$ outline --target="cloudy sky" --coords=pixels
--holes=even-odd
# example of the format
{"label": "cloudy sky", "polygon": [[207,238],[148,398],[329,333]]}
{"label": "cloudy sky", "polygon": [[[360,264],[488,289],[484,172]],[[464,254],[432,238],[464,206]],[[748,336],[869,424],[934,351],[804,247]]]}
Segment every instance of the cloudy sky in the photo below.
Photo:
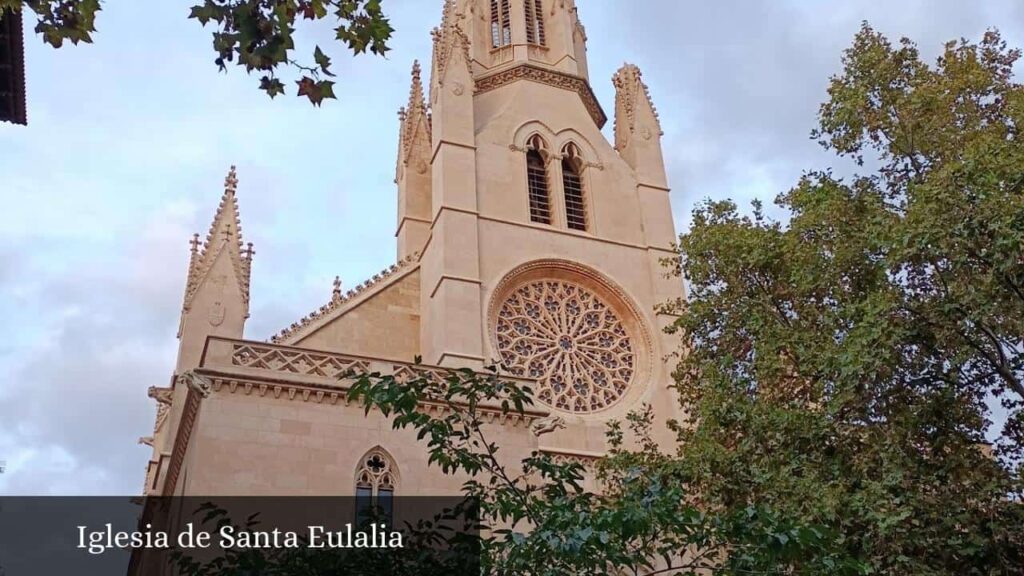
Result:
{"label": "cloudy sky", "polygon": [[[238,165],[243,235],[256,246],[248,337],[262,340],[327,300],[335,274],[352,287],[394,260],[396,111],[407,99],[409,69],[414,58],[430,62],[430,30],[439,20],[441,0],[384,0],[396,31],[388,58],[335,56],[339,99],[317,109],[293,97],[271,100],[254,88],[257,80],[232,69],[227,76],[216,71],[208,31],[186,18],[190,1],[104,2],[94,45],[53,50],[26,32],[30,127],[0,126],[0,456],[8,465],[0,480],[0,494],[138,494],[149,449],[134,442],[152,430],[154,403],[145,396],[148,386],[168,384],[176,349],[176,334],[191,233],[207,231],[229,165]],[[995,25],[1012,45],[1024,46],[1024,9],[1018,1],[863,1],[827,2],[762,0],[576,0],[590,39],[589,54],[593,87],[607,111],[613,109],[612,73],[625,61],[640,65],[660,113],[677,225],[684,229],[694,202],[707,197],[770,200],[807,170],[836,164],[808,138],[830,75],[838,71],[840,55],[864,19],[892,38],[909,36],[932,58],[947,39],[976,38]],[[305,50],[325,35],[302,29]]]}

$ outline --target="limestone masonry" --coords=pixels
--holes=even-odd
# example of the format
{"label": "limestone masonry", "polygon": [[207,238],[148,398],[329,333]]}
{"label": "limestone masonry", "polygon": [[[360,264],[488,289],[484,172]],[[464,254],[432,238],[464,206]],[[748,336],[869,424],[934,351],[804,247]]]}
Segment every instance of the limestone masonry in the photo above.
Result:
{"label": "limestone masonry", "polygon": [[253,246],[243,243],[238,214],[238,181],[233,167],[205,242],[194,237],[179,331],[180,351],[170,386],[148,390],[159,406],[153,436],[139,440],[153,447],[145,482],[146,495],[456,495],[464,479],[427,466],[427,451],[410,430],[393,430],[387,417],[346,402],[346,384],[336,377],[350,369],[409,375],[450,367],[482,368],[498,362],[508,376],[530,380],[538,401],[523,417],[494,416],[489,424],[505,458],[513,464],[536,449],[586,463],[603,454],[605,423],[648,402],[661,422],[678,416],[677,402],[669,385],[678,339],[662,332],[674,319],[656,312],[657,304],[683,296],[681,280],[666,277],[660,259],[673,256],[675,234],[662,152],[659,119],[637,67],[626,64],[615,75],[614,145],[600,133],[607,116],[591,91],[586,55],[586,35],[573,0],[447,0],[434,39],[428,86],[417,63],[413,67],[408,105],[401,110],[396,178],[398,199],[396,263],[348,292],[337,281],[330,300],[268,341],[245,340]]}

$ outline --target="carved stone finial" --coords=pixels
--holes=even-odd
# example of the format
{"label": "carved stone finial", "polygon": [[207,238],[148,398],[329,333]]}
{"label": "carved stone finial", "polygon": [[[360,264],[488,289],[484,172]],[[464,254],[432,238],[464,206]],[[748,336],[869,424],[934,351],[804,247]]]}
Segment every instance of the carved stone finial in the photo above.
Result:
{"label": "carved stone finial", "polygon": [[532,433],[538,437],[545,434],[550,433],[558,429],[564,429],[566,424],[563,418],[559,416],[550,416],[534,421],[530,428]]}
{"label": "carved stone finial", "polygon": [[412,71],[412,77],[413,87],[411,92],[414,94],[418,91],[416,86],[421,86],[421,68],[420,64],[418,60],[414,60]]}
{"label": "carved stone finial", "polygon": [[200,236],[198,233],[194,233],[190,242],[190,248],[192,254],[197,254],[199,250],[200,240]]}
{"label": "carved stone finial", "polygon": [[225,179],[225,191],[233,194],[236,192],[237,188],[238,181],[236,171],[236,167],[232,165],[226,178]]}
{"label": "carved stone finial", "polygon": [[247,260],[251,260],[253,256],[254,256],[256,252],[253,248],[253,243],[249,242],[243,252],[242,257]]}
{"label": "carved stone finial", "polygon": [[[661,129],[657,111],[653,104],[647,86],[643,81],[640,69],[635,64],[625,63],[614,75],[612,80],[616,91],[616,108],[615,131],[617,148],[623,145],[636,130],[648,131],[642,135],[645,139],[649,139],[654,132],[661,136]],[[641,114],[648,110],[649,116],[644,119],[649,125],[638,126]]]}
{"label": "carved stone finial", "polygon": [[336,276],[333,282],[332,301],[335,302],[340,302],[342,299],[342,282],[340,276]]}

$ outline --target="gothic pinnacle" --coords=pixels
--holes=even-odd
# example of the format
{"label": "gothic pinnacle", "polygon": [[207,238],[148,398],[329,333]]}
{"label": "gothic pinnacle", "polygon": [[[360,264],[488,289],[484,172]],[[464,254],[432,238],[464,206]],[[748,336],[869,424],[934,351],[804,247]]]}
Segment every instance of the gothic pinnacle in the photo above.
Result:
{"label": "gothic pinnacle", "polygon": [[332,301],[339,302],[342,298],[342,283],[340,277],[336,276],[333,282]]}
{"label": "gothic pinnacle", "polygon": [[236,165],[231,165],[229,172],[225,180],[225,192],[233,194],[236,192],[238,181],[236,173]]}
{"label": "gothic pinnacle", "polygon": [[[421,67],[418,60],[413,63],[411,74],[411,83],[408,104],[399,111],[400,125],[400,144],[398,161],[400,165],[408,162],[410,153],[417,138],[423,138],[426,143],[430,141],[430,123],[421,76]],[[401,170],[395,170],[397,174]],[[396,183],[398,178],[396,174]]]}
{"label": "gothic pinnacle", "polygon": [[249,264],[254,253],[251,243],[247,245],[242,242],[242,233],[236,196],[238,181],[236,167],[232,165],[224,181],[224,191],[204,242],[200,245],[198,234],[193,237],[191,243],[191,259],[185,297],[184,309],[188,310],[196,292],[200,287],[204,278],[209,274],[219,254],[226,249],[235,272],[234,276],[238,281],[244,304],[248,306],[249,279]]}
{"label": "gothic pinnacle", "polygon": [[416,106],[421,106],[424,102],[424,96],[421,75],[421,67],[418,60],[414,60],[412,71],[412,82],[410,92],[410,98],[407,110],[411,111]]}

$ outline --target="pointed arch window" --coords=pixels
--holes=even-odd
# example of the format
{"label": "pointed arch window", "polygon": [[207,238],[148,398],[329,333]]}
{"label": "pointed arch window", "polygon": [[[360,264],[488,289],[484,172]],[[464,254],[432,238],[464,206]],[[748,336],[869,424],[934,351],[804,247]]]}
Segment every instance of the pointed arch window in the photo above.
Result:
{"label": "pointed arch window", "polygon": [[527,43],[543,46],[546,45],[542,4],[542,0],[525,0],[525,16]]}
{"label": "pointed arch window", "polygon": [[531,221],[546,224],[551,224],[551,215],[547,173],[546,166],[547,162],[546,158],[547,154],[545,142],[538,136],[533,136],[529,141],[527,149],[527,176],[530,216]]}
{"label": "pointed arch window", "polygon": [[356,519],[358,524],[364,524],[368,522],[383,522],[390,526],[393,518],[393,499],[397,484],[396,466],[392,458],[382,448],[374,448],[362,458],[356,473],[355,490]]}
{"label": "pointed arch window", "polygon": [[567,226],[571,229],[585,231],[587,230],[587,216],[585,194],[582,178],[582,171],[584,164],[578,148],[575,144],[570,143],[565,146],[562,153],[562,169],[566,219]]}
{"label": "pointed arch window", "polygon": [[511,44],[510,0],[491,0],[491,25],[492,47],[497,48]]}

